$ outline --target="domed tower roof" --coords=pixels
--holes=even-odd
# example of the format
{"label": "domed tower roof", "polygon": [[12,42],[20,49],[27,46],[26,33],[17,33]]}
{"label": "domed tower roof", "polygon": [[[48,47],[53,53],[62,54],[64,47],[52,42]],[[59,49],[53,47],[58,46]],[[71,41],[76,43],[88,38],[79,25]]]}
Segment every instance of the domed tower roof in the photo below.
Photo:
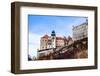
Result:
{"label": "domed tower roof", "polygon": [[51,36],[56,36],[56,34],[54,30],[53,30],[51,34]]}

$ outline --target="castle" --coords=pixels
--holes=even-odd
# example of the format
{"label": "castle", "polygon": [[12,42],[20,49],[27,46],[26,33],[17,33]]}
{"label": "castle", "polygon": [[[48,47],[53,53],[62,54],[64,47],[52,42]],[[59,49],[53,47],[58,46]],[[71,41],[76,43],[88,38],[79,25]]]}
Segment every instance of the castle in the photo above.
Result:
{"label": "castle", "polygon": [[60,37],[56,36],[56,34],[54,30],[51,32],[51,36],[48,36],[47,34],[42,37],[41,36],[40,43],[40,50],[48,49],[53,48],[59,48],[67,45],[72,43],[73,41],[71,37],[69,35],[68,38],[64,37]]}
{"label": "castle", "polygon": [[63,36],[65,37],[60,37],[56,36],[55,30],[54,29],[51,33],[51,35],[49,35],[45,34],[44,36],[40,38],[40,48],[37,52],[37,59],[41,60],[54,59],[62,59],[67,58],[65,59],[70,58],[75,58],[77,53],[78,52],[80,51],[75,49],[77,48],[84,49],[86,54],[84,54],[86,55],[82,57],[85,58],[87,57],[87,50],[88,44],[87,46],[88,42],[88,21],[86,20],[87,21],[77,26],[73,26],[72,30],[73,32],[72,37],[68,36],[68,37]]}

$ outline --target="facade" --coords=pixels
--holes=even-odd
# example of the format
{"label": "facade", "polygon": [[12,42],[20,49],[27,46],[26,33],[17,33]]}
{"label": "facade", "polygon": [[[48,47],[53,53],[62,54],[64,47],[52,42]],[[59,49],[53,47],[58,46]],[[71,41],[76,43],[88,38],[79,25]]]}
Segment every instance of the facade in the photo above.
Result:
{"label": "facade", "polygon": [[82,39],[87,37],[88,35],[88,21],[85,21],[87,22],[80,24],[82,25],[74,26],[73,27],[72,31],[73,29],[73,39],[74,41]]}
{"label": "facade", "polygon": [[52,31],[51,36],[45,35],[42,37],[41,36],[40,43],[40,50],[51,48],[56,48],[56,36],[55,31]]}
{"label": "facade", "polygon": [[64,46],[64,38],[60,37],[56,37],[56,47],[59,47]]}

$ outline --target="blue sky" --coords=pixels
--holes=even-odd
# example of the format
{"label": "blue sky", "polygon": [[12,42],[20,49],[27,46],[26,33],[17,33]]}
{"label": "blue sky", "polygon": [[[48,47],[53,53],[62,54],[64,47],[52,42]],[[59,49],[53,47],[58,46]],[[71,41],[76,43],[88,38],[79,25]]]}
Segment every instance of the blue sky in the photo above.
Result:
{"label": "blue sky", "polygon": [[45,35],[46,34],[51,35],[51,31],[54,30],[55,30],[57,36],[70,36],[68,35],[72,36],[72,26],[76,26],[86,21],[87,18],[86,17],[82,17],[68,16],[53,16],[39,15],[28,15],[28,20],[29,34],[29,54],[32,56],[36,56],[37,52],[36,50],[39,49],[40,45],[40,40],[39,40],[41,36]]}

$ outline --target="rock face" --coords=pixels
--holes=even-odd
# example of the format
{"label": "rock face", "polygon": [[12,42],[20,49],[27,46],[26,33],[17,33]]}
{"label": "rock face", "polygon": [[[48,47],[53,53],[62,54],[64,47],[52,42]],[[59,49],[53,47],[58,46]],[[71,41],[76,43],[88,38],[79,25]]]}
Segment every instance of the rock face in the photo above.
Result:
{"label": "rock face", "polygon": [[88,58],[88,51],[87,50],[83,50],[79,52],[78,51],[75,55],[75,58],[79,58],[77,59],[82,58]]}
{"label": "rock face", "polygon": [[73,41],[75,42],[69,45],[65,46],[64,46],[60,48],[54,48],[52,53],[49,54],[45,56],[41,56],[37,59],[40,60],[46,60],[59,59],[77,59],[84,58],[88,58],[88,44],[87,46],[88,42],[88,40],[89,39],[85,38],[84,39],[76,41]]}

